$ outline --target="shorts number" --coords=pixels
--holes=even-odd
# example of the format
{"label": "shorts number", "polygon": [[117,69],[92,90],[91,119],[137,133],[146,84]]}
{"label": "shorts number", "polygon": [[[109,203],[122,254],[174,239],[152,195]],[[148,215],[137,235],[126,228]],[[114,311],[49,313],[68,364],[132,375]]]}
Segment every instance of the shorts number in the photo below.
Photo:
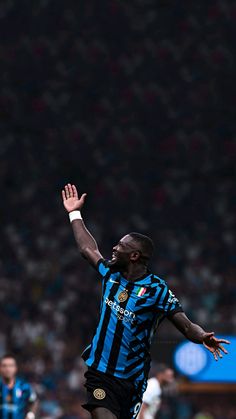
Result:
{"label": "shorts number", "polygon": [[141,406],[141,402],[139,402],[135,405],[134,410],[134,412],[133,419],[135,419],[137,416],[140,410]]}

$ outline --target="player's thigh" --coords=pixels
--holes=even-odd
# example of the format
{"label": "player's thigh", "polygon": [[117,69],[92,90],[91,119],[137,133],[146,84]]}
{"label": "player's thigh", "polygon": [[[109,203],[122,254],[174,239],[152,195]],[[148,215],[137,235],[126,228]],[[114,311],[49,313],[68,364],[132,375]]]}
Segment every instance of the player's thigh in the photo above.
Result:
{"label": "player's thigh", "polygon": [[109,410],[105,408],[101,407],[96,407],[98,408],[94,408],[91,413],[93,419],[117,419],[117,416],[116,416]]}

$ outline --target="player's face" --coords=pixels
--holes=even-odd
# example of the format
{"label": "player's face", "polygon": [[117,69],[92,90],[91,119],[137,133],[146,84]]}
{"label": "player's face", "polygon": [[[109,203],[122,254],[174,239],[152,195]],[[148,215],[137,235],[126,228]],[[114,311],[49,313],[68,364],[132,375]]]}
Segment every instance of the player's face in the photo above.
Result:
{"label": "player's face", "polygon": [[169,368],[165,370],[163,374],[163,378],[164,384],[171,384],[174,380],[174,371],[170,368]]}
{"label": "player's face", "polygon": [[127,268],[132,259],[136,254],[139,255],[140,251],[137,247],[137,245],[133,239],[128,235],[126,235],[119,241],[117,245],[113,247],[112,257],[110,261],[109,262],[109,266],[115,270],[123,269]]}
{"label": "player's face", "polygon": [[0,374],[3,378],[8,379],[13,379],[15,376],[17,372],[17,368],[16,361],[12,358],[6,358],[2,360],[0,364]]}

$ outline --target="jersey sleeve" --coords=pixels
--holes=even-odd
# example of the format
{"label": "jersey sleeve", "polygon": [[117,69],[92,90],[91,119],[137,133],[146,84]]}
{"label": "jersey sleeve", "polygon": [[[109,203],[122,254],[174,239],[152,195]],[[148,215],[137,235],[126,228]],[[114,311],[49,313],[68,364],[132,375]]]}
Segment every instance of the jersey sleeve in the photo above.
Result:
{"label": "jersey sleeve", "polygon": [[104,259],[100,259],[97,264],[97,270],[99,274],[100,274],[103,279],[107,279],[110,275],[110,269],[107,265],[107,263]]}
{"label": "jersey sleeve", "polygon": [[167,284],[166,283],[161,285],[161,290],[158,295],[157,297],[157,301],[156,305],[158,310],[164,313],[167,317],[171,318],[175,313],[184,311],[181,304],[178,299],[174,294],[169,288]]}

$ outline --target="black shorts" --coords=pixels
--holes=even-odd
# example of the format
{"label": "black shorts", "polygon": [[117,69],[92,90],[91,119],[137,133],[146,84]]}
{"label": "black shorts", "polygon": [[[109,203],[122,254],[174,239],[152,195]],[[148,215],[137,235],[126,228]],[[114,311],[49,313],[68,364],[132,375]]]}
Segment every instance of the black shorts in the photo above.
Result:
{"label": "black shorts", "polygon": [[87,390],[87,403],[82,406],[86,409],[91,412],[94,408],[99,407],[107,408],[109,410],[119,419],[132,419],[136,418],[141,407],[143,390],[141,390],[140,386],[136,387],[131,381],[117,378],[95,370],[90,367],[85,374],[86,381],[85,386]]}

